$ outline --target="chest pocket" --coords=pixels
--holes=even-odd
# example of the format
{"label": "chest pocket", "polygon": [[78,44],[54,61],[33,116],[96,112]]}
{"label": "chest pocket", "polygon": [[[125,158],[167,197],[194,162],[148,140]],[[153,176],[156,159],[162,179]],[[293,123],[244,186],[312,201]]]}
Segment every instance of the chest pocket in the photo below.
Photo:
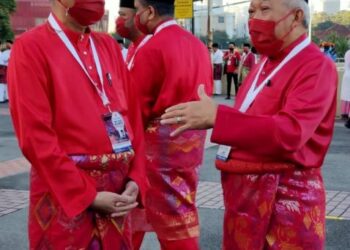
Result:
{"label": "chest pocket", "polygon": [[257,115],[269,115],[274,114],[281,110],[282,109],[282,105],[284,102],[284,93],[283,89],[278,86],[275,86],[270,83],[265,86],[263,90],[259,93],[252,105],[249,111],[249,113]]}

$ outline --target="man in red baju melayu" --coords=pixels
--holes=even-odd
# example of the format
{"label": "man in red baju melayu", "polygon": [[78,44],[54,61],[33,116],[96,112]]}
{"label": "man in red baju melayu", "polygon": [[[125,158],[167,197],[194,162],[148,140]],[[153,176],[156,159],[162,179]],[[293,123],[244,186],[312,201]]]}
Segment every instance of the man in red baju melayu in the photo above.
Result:
{"label": "man in red baju melayu", "polygon": [[248,75],[239,91],[234,107],[218,106],[205,94],[202,88],[199,89],[200,101],[175,106],[169,109],[162,117],[162,124],[176,123],[176,117],[183,117],[183,124],[173,135],[177,134],[187,129],[200,129],[213,127],[211,141],[226,146],[220,146],[217,155],[216,166],[222,173],[222,184],[225,207],[223,249],[229,250],[236,249],[324,249],[325,231],[325,191],[322,178],[321,168],[332,138],[336,107],[337,72],[333,63],[321,53],[316,45],[311,43],[307,33],[309,9],[306,2],[299,0],[251,0],[249,11],[249,28],[252,42],[263,59],[259,63]]}
{"label": "man in red baju melayu", "polygon": [[20,36],[16,41],[13,48],[8,73],[9,92],[11,99],[10,109],[20,148],[32,166],[30,176],[29,237],[29,249],[89,249],[93,250],[132,249],[130,223],[128,212],[138,205],[137,198],[139,191],[144,192],[147,187],[147,182],[144,178],[144,154],[142,121],[139,107],[133,97],[128,75],[118,45],[108,35],[92,32],[88,26],[100,20],[104,13],[104,0],[53,0],[52,11],[47,22]]}

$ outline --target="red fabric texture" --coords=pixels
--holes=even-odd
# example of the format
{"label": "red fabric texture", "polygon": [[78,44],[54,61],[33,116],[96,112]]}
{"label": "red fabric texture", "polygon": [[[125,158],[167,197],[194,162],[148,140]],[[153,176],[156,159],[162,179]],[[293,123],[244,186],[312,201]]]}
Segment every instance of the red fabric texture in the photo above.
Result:
{"label": "red fabric texture", "polygon": [[[196,238],[192,238],[180,240],[170,241],[159,239],[158,239],[160,243],[161,247],[161,250],[177,250],[181,249],[192,250],[199,250],[199,238],[195,237]],[[133,250],[139,250],[145,234],[145,232],[135,232],[137,233],[133,233],[132,240],[133,238]]]}
{"label": "red fabric texture", "polygon": [[261,162],[253,162],[241,161],[234,159],[229,159],[228,161],[216,160],[215,163],[218,169],[227,172],[239,174],[257,174],[272,173],[279,172],[287,170],[292,170],[296,167],[292,164],[280,162],[280,163],[276,162],[272,163],[265,162],[267,163]]}
{"label": "red fabric texture", "polygon": [[223,72],[223,68],[222,64],[213,64],[213,79],[216,80],[221,80]]}
{"label": "red fabric texture", "polygon": [[[31,186],[29,216],[29,229],[30,249],[36,250],[49,249],[131,249],[131,239],[130,222],[129,217],[110,218],[91,209],[86,209],[81,213],[73,217],[68,217],[59,203],[35,168],[31,170]],[[129,171],[129,164],[134,156],[133,151],[128,153],[85,156],[84,155],[71,157],[76,164],[82,175],[86,175],[89,180],[91,185],[95,186],[96,191],[107,191],[121,193],[123,190],[127,181],[127,175]]]}
{"label": "red fabric texture", "polygon": [[212,93],[212,71],[210,59],[207,49],[201,41],[190,33],[177,25],[172,25],[163,29],[152,37],[138,52],[135,57],[134,67],[130,71],[135,81],[135,88],[138,92],[138,97],[141,101],[142,111],[146,134],[147,175],[152,189],[146,194],[145,215],[144,221],[140,220],[140,216],[133,216],[133,224],[135,231],[146,231],[150,230],[149,222],[157,234],[158,238],[164,240],[180,240],[188,238],[198,237],[199,233],[197,210],[195,206],[195,198],[198,180],[198,168],[202,162],[204,142],[204,132],[189,131],[174,139],[169,136],[174,127],[168,126],[160,126],[158,119],[168,107],[184,102],[198,100],[197,90],[200,84],[204,84],[207,93]]}
{"label": "red fabric texture", "polygon": [[242,65],[244,66],[242,67],[246,67],[249,71],[250,70],[254,67],[255,63],[255,57],[253,53],[252,52],[248,52],[248,54],[244,57]]}
{"label": "red fabric texture", "polygon": [[[224,54],[223,58],[226,62],[226,72],[229,73],[236,73],[234,72],[238,69],[240,60],[241,60],[241,57],[238,51],[235,51],[232,53],[229,51]],[[235,65],[235,61],[237,60],[238,61],[238,65]]]}
{"label": "red fabric texture", "polygon": [[[147,176],[151,185],[146,195],[145,211],[144,214],[138,211],[137,216],[132,216],[133,231],[150,231],[149,223],[151,227],[156,232],[159,239],[171,241],[199,237],[199,225],[197,209],[195,205],[195,200],[198,182],[198,171],[202,161],[205,135],[205,131],[188,131],[175,138],[169,138],[169,133],[174,130],[175,126],[160,126],[159,121],[149,125],[146,131],[146,136]],[[141,216],[145,216],[142,221]]]}
{"label": "red fabric texture", "polygon": [[324,249],[325,231],[325,193],[320,169],[299,170],[287,171],[278,174],[248,175],[238,175],[222,172],[222,182],[225,208],[224,221],[224,227],[223,250],[253,250],[264,249],[268,250],[287,249],[320,250]]}
{"label": "red fabric texture", "polygon": [[0,83],[2,84],[6,84],[7,82],[7,66],[3,65],[0,65]]}
{"label": "red fabric texture", "polygon": [[[325,199],[321,168],[332,138],[336,108],[337,72],[334,64],[321,53],[316,45],[310,44],[279,71],[271,80],[269,85],[265,86],[245,113],[238,111],[256,75],[260,65],[254,67],[243,83],[236,99],[234,107],[219,106],[211,140],[220,144],[228,145],[232,147],[227,164],[220,162],[217,166],[222,172],[222,182],[225,206],[223,249],[227,250],[276,249],[292,249],[315,250],[324,249]],[[294,47],[305,39],[307,35],[303,35],[274,58],[269,58],[260,75],[258,85],[269,75]],[[293,165],[293,169],[279,169],[276,174],[270,167]],[[242,173],[233,172],[237,163],[241,163]],[[265,172],[248,171],[253,166]]]}
{"label": "red fabric texture", "polygon": [[136,41],[131,43],[128,48],[128,54],[127,52],[126,62],[127,64],[130,63],[131,60],[135,53],[137,48],[142,41],[145,37],[145,35],[141,35]]}
{"label": "red fabric texture", "polygon": [[[238,111],[250,87],[259,67],[255,67],[242,84],[233,108],[221,105],[219,106],[211,140],[216,143],[232,146],[232,150],[229,158],[250,162],[285,162],[304,167],[320,167],[323,162],[326,152],[330,144],[333,132],[336,106],[337,72],[333,63],[324,56],[315,45],[311,44],[293,59],[278,73],[272,78],[270,86],[265,86],[245,114]],[[291,49],[306,37],[303,36],[285,50],[279,57],[269,60],[264,69],[265,74],[260,75],[259,82],[265,79]]]}
{"label": "red fabric texture", "polygon": [[[22,152],[32,165],[33,170],[41,185],[30,185],[30,193],[36,193],[42,190],[48,191],[48,196],[67,218],[73,218],[85,212],[96,196],[96,187],[90,176],[85,172],[80,170],[68,156],[77,154],[90,155],[112,154],[112,148],[102,117],[108,111],[103,105],[100,98],[82,69],[72,56],[49,24],[45,24],[25,33],[16,40],[11,53],[11,58],[8,70],[9,94],[11,101],[10,108],[15,130]],[[136,155],[130,163],[128,177],[136,181],[142,193],[146,191],[148,184],[144,177],[144,145],[142,121],[137,99],[133,98],[130,81],[118,46],[113,39],[106,35],[90,32],[79,34],[67,29],[60,24],[74,46],[93,79],[100,84],[96,68],[93,62],[89,36],[93,37],[102,67],[106,93],[111,103],[111,110],[120,112],[126,122],[130,138]],[[107,73],[111,75],[111,83],[107,78]],[[29,205],[34,208],[33,199]],[[38,180],[31,178],[31,183]],[[28,229],[33,230],[30,223]]]}
{"label": "red fabric texture", "polygon": [[165,109],[176,104],[189,101],[198,100],[197,89],[200,84],[204,84],[207,93],[212,93],[212,71],[209,54],[204,44],[197,38],[187,31],[177,25],[173,25],[165,28],[154,36],[140,49],[135,58],[134,66],[130,71],[135,81],[136,90],[138,91],[142,110],[145,128],[150,121],[160,117],[164,113]]}

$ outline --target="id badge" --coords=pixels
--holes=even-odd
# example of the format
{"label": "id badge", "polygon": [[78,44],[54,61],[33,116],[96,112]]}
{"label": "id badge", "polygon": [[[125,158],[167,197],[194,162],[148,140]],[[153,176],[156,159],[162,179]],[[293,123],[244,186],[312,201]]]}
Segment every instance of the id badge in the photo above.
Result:
{"label": "id badge", "polygon": [[132,146],[131,142],[129,138],[128,132],[125,125],[125,122],[122,116],[119,112],[113,112],[107,114],[103,116],[103,118],[107,131],[113,150],[114,153],[120,153],[130,151],[132,150]]}
{"label": "id badge", "polygon": [[230,58],[227,62],[227,65],[231,65],[231,60]]}
{"label": "id badge", "polygon": [[231,148],[230,146],[220,145],[216,155],[216,159],[224,161],[227,161],[230,153],[231,152]]}

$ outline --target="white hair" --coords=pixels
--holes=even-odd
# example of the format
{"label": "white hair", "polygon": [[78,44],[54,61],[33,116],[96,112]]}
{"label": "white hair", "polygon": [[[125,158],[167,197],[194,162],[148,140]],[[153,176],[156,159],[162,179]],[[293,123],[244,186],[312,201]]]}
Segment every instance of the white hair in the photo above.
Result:
{"label": "white hair", "polygon": [[304,17],[303,24],[305,28],[308,28],[310,21],[310,9],[308,3],[305,2],[305,0],[284,0],[284,2],[289,8],[294,9],[300,9],[303,11],[304,15]]}

